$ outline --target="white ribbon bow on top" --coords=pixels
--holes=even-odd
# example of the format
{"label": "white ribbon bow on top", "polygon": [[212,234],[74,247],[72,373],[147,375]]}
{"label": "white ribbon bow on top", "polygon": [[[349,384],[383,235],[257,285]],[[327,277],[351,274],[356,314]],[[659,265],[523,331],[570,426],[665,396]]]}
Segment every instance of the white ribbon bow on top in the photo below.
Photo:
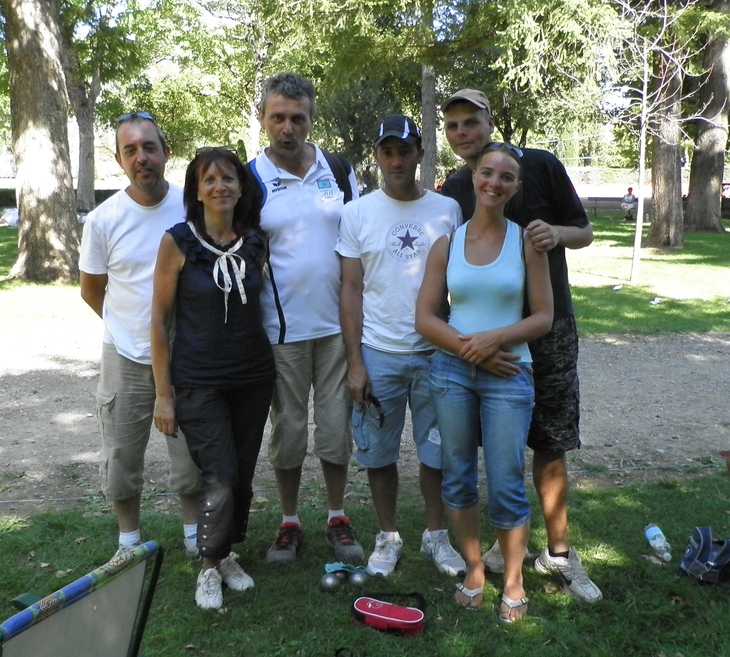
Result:
{"label": "white ribbon bow on top", "polygon": [[[243,283],[246,271],[246,263],[242,257],[232,252],[236,251],[243,245],[243,237],[239,238],[227,251],[221,251],[207,242],[200,236],[191,222],[187,222],[192,232],[201,244],[210,251],[219,256],[214,264],[213,271],[213,278],[218,288],[222,290],[224,294],[225,312],[225,323],[227,323],[228,307],[228,296],[233,287],[232,280],[229,271],[229,264],[238,283],[238,288],[241,298],[242,304],[247,304],[247,298]],[[221,273],[224,281],[223,286],[219,281]]]}

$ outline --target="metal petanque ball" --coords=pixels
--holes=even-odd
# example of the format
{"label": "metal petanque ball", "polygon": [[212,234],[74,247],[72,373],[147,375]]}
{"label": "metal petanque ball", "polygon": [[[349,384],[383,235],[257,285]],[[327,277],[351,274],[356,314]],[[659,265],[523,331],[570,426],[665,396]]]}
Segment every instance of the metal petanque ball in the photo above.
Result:
{"label": "metal petanque ball", "polygon": [[350,573],[348,581],[349,584],[354,587],[360,587],[364,586],[367,582],[368,576],[365,572],[359,571],[354,572]]}
{"label": "metal petanque ball", "polygon": [[344,570],[339,570],[334,573],[338,578],[341,584],[347,581],[348,577],[348,572]]}
{"label": "metal petanque ball", "polygon": [[326,573],[320,581],[320,588],[323,592],[327,592],[331,593],[336,592],[339,588],[340,584],[340,580],[336,573]]}

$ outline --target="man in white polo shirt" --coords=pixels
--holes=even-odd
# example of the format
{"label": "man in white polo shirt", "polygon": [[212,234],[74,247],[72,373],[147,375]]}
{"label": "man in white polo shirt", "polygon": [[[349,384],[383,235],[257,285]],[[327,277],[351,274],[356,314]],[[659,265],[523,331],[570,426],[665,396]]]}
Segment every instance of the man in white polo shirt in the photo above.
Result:
{"label": "man in white polo shirt", "polygon": [[441,496],[441,441],[429,389],[429,357],[434,347],[415,331],[415,305],[430,247],[440,236],[452,233],[462,220],[458,203],[417,186],[415,174],[424,154],[419,128],[406,116],[389,116],[381,123],[374,141],[374,158],[380,170],[383,187],[344,207],[337,250],[342,261],[341,323],[347,351],[349,388],[356,404],[351,418],[359,462],[368,468],[368,477],[380,528],[367,568],[370,575],[391,576],[401,555],[402,541],[396,526],[396,507],[398,487],[398,460],[407,404],[410,408],[417,454],[420,463],[419,482],[425,504],[427,527],[422,536],[421,553],[441,571],[453,576],[465,574],[465,560],[452,548],[444,522],[444,508]]}
{"label": "man in white polo shirt", "polygon": [[326,487],[328,510],[325,536],[340,561],[360,561],[364,554],[344,509],[344,497],[352,446],[349,418],[351,403],[346,384],[346,361],[339,321],[340,269],[335,249],[341,212],[346,199],[358,197],[357,183],[352,169],[341,157],[328,154],[307,140],[315,114],[315,89],[309,81],[294,73],[280,73],[265,80],[258,117],[269,138],[269,147],[248,165],[262,186],[264,197],[260,224],[269,237],[269,274],[264,283],[261,300],[265,327],[273,347],[278,372],[272,403],[269,455],[276,477],[283,516],[275,541],[266,554],[269,563],[293,562],[304,540],[298,513],[298,494],[308,443],[308,406],[310,389],[314,389],[314,454],[319,458]]}

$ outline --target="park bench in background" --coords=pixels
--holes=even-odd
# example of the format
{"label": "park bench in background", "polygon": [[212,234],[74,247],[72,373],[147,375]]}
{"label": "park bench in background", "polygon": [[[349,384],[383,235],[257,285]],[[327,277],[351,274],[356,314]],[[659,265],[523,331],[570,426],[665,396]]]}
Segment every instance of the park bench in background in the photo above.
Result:
{"label": "park bench in background", "polygon": [[[595,196],[581,199],[587,214],[595,218],[597,215],[598,211],[607,211],[620,213],[622,197],[603,197]],[[644,221],[647,222],[649,217],[649,213],[651,209],[651,203],[650,199],[645,199],[644,212]]]}

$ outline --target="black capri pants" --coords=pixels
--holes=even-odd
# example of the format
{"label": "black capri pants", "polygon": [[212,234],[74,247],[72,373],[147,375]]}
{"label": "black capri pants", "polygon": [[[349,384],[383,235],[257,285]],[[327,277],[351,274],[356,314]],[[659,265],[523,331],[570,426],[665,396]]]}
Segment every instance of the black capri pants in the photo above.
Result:
{"label": "black capri pants", "polygon": [[179,426],[185,436],[191,456],[202,472],[202,491],[199,504],[197,544],[202,557],[216,560],[227,557],[233,545],[245,539],[253,493],[252,483],[273,392],[273,381],[250,384],[232,389],[210,388],[176,388],[176,413]]}

